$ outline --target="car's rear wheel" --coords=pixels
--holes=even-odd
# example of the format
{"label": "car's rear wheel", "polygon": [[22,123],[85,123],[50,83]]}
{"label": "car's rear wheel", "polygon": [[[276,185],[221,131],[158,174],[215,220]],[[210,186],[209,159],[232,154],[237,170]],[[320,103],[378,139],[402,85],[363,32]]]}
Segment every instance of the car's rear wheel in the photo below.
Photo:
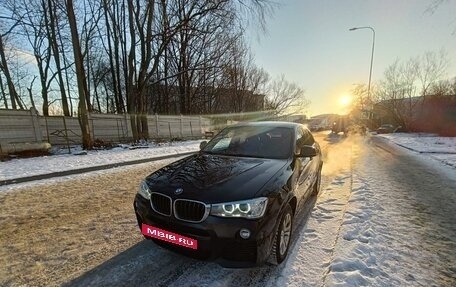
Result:
{"label": "car's rear wheel", "polygon": [[269,260],[272,264],[277,265],[284,261],[288,253],[290,245],[292,232],[293,220],[293,212],[289,204],[287,204],[280,220],[279,227],[275,236],[271,254],[270,260]]}

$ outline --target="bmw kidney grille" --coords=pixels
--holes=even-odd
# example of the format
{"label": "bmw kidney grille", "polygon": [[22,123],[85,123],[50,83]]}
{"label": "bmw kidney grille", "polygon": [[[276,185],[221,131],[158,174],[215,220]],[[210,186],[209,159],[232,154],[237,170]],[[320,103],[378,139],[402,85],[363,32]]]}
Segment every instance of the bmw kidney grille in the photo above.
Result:
{"label": "bmw kidney grille", "polygon": [[173,212],[175,218],[184,221],[196,223],[201,222],[205,220],[209,214],[210,210],[210,205],[199,201],[190,200],[186,199],[177,199],[173,201],[171,197],[164,195],[160,193],[152,192],[150,201],[152,209],[156,212],[160,214],[166,216],[170,216]]}

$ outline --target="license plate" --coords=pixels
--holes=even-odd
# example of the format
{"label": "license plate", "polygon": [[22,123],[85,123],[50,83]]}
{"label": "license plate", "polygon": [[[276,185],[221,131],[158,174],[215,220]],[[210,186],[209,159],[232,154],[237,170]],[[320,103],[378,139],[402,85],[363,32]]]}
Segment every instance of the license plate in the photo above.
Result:
{"label": "license plate", "polygon": [[197,249],[197,240],[187,237],[174,233],[152,226],[143,223],[141,230],[143,235],[164,241],[181,246],[192,249]]}

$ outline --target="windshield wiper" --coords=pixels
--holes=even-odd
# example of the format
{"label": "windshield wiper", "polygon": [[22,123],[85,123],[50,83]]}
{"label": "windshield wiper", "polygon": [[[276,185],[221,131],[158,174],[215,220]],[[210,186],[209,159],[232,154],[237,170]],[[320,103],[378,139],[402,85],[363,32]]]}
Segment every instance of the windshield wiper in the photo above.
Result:
{"label": "windshield wiper", "polygon": [[256,158],[267,158],[267,157],[259,155],[255,155],[243,154],[224,154],[224,155],[237,157],[241,157]]}

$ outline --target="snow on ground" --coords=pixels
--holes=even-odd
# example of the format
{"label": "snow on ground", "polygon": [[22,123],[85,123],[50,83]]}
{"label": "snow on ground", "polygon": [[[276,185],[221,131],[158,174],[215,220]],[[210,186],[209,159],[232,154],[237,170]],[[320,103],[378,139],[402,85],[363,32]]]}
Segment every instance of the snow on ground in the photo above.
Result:
{"label": "snow on ground", "polygon": [[98,150],[88,151],[86,155],[75,155],[81,150],[73,150],[73,154],[61,154],[31,158],[15,159],[0,163],[0,180],[12,179],[30,176],[46,174],[83,168],[131,161],[132,160],[151,158],[160,156],[177,154],[181,153],[197,151],[199,147],[200,140],[192,140],[194,141],[175,142],[167,143],[159,145],[155,144],[140,148],[132,149],[128,145],[124,145],[108,150]]}
{"label": "snow on ground", "polygon": [[[456,271],[455,230],[456,222],[455,213],[456,203],[455,182],[441,174],[439,169],[423,164],[424,154],[409,152],[400,154],[390,153],[373,145],[354,142],[351,148],[351,155],[343,154],[347,158],[353,158],[350,167],[346,164],[337,177],[322,191],[305,225],[298,236],[297,243],[290,251],[290,256],[280,274],[267,286],[455,286]],[[342,154],[346,149],[338,149]]]}
{"label": "snow on ground", "polygon": [[[112,168],[108,169],[104,169],[83,173],[78,173],[70,175],[48,178],[49,179],[36,180],[19,183],[9,184],[0,186],[0,193],[4,193],[13,192],[17,190],[21,190],[27,188],[33,188],[37,189],[46,188],[46,186],[59,184],[74,180],[83,181],[91,178],[92,177],[108,176],[114,173],[119,172],[129,172],[133,170],[136,170],[151,166],[151,162],[146,162],[148,163],[143,163]],[[157,166],[161,167],[165,165],[169,164],[182,158],[186,156],[176,157],[160,160],[152,162],[157,164]]]}
{"label": "snow on ground", "polygon": [[399,157],[395,154],[380,152],[368,152],[354,167],[352,174],[352,189],[336,246],[334,259],[330,265],[327,283],[331,286],[347,285],[366,286],[454,286],[456,257],[455,244],[455,220],[456,196],[453,183],[437,171],[423,169],[417,154]]}
{"label": "snow on ground", "polygon": [[[323,184],[321,193],[306,220],[298,229],[287,260],[281,266],[273,267],[264,266],[256,269],[225,269],[215,264],[191,260],[153,246],[147,249],[142,262],[138,256],[117,259],[124,263],[116,263],[112,268],[94,275],[100,284],[94,285],[118,285],[151,282],[164,286],[180,286],[191,283],[195,286],[410,286],[455,286],[456,270],[456,213],[456,182],[445,177],[435,169],[422,164],[427,156],[451,156],[455,146],[452,138],[445,139],[428,136],[391,134],[380,136],[386,142],[398,142],[410,149],[403,153],[388,152],[372,144],[368,144],[369,139],[347,139],[341,142],[329,142],[329,154],[326,159],[323,172],[328,182]],[[430,153],[426,151],[435,151],[438,145],[442,154]],[[91,157],[90,152],[88,156],[73,157],[77,159]],[[447,165],[446,169],[456,170],[454,166]],[[86,280],[91,283],[94,278],[89,276]],[[195,150],[199,142],[194,142]],[[0,170],[5,170],[2,163]]]}
{"label": "snow on ground", "polygon": [[[176,142],[157,145],[150,145],[145,148],[130,149],[130,146],[124,145],[108,150],[98,150],[90,151],[85,155],[76,155],[81,151],[77,149],[72,149],[73,154],[57,154],[60,152],[66,152],[66,150],[56,151],[57,155],[20,159],[15,159],[5,162],[0,165],[0,180],[4,180],[70,170],[116,163],[127,162],[133,160],[151,158],[159,156],[189,152],[198,150],[200,141],[196,140],[194,141]],[[425,154],[430,157],[451,166],[456,167],[456,137],[439,137],[429,134],[399,133],[378,135],[398,145],[419,153]]]}
{"label": "snow on ground", "polygon": [[430,157],[450,166],[456,167],[456,137],[441,137],[433,134],[417,133],[392,133],[390,134],[382,134],[377,136],[385,138],[400,146],[419,153],[426,154],[426,156]]}

